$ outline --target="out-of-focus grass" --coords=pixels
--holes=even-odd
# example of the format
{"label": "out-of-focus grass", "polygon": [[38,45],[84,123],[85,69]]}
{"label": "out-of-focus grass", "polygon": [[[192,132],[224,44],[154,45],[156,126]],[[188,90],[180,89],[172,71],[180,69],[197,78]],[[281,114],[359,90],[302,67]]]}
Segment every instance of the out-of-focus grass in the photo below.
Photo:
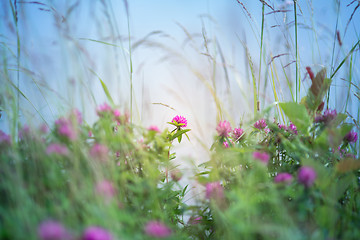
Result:
{"label": "out-of-focus grass", "polygon": [[[71,145],[72,160],[47,156],[41,139],[29,141],[30,145],[21,146],[17,136],[20,123],[28,121],[33,125],[38,125],[39,118],[52,127],[47,109],[54,115],[74,106],[81,106],[85,113],[85,119],[91,119],[87,125],[92,125],[94,117],[94,106],[106,99],[113,105],[129,110],[132,124],[143,120],[143,124],[149,125],[149,119],[141,118],[143,113],[138,103],[146,101],[146,95],[138,89],[145,89],[144,82],[139,82],[139,70],[142,66],[136,59],[146,50],[161,64],[184,71],[179,74],[181,88],[166,89],[165,101],[155,106],[168,106],[172,109],[179,109],[166,101],[170,98],[179,105],[189,102],[187,109],[193,113],[193,136],[205,150],[214,131],[208,126],[228,118],[236,127],[249,120],[261,118],[264,110],[272,111],[268,117],[275,117],[279,123],[289,122],[278,102],[300,102],[311,82],[305,70],[306,65],[318,70],[324,65],[333,84],[327,94],[326,108],[335,108],[349,113],[355,126],[359,131],[359,73],[356,67],[359,62],[359,41],[340,45],[336,33],[348,29],[349,24],[343,30],[336,25],[333,38],[327,40],[332,42],[334,47],[321,55],[303,41],[306,28],[317,46],[322,45],[326,34],[321,34],[323,27],[315,24],[313,13],[305,14],[295,0],[293,5],[280,8],[278,4],[263,0],[258,3],[261,10],[261,27],[256,24],[257,17],[240,1],[234,6],[245,11],[244,17],[252,32],[238,36],[233,42],[243,50],[245,58],[241,65],[231,59],[228,46],[215,34],[208,34],[209,29],[203,24],[200,35],[189,32],[185,25],[177,24],[186,37],[183,42],[170,34],[155,30],[139,40],[131,33],[131,3],[124,1],[125,18],[119,23],[111,1],[99,1],[103,15],[94,14],[94,21],[97,25],[95,36],[83,36],[75,24],[76,17],[70,14],[90,7],[78,1],[69,6],[58,4],[59,10],[49,4],[10,2],[3,5],[11,8],[11,18],[8,33],[14,30],[13,35],[2,38],[1,100],[0,107],[6,114],[14,146],[14,152],[9,159],[0,159],[11,162],[3,172],[11,184],[3,184],[3,190],[10,195],[3,200],[12,207],[4,228],[11,233],[16,233],[15,226],[7,223],[19,222],[19,229],[35,229],[37,223],[51,215],[58,216],[79,234],[86,225],[101,224],[122,233],[126,237],[131,238],[138,227],[145,224],[144,209],[163,221],[181,216],[183,209],[179,208],[176,217],[167,207],[180,207],[179,198],[183,198],[186,191],[175,191],[166,185],[158,189],[159,168],[169,168],[168,156],[154,154],[150,154],[133,142],[142,130],[134,134],[128,129],[119,130],[122,136],[108,139],[99,129],[100,139],[110,145],[113,150],[119,145],[125,155],[120,158],[125,163],[128,154],[136,153],[138,162],[126,166],[136,175],[127,174],[119,175],[113,167],[103,166],[95,161],[89,160],[88,151],[94,139],[83,137],[88,140]],[[243,186],[251,204],[242,203],[242,190],[236,189],[229,194],[236,203],[223,214],[219,210],[217,223],[230,239],[241,233],[252,238],[255,231],[282,232],[284,240],[293,234],[300,235],[289,214],[278,208],[281,203],[268,179],[264,180],[266,191],[257,194],[257,184],[266,171],[260,166],[255,173],[233,176],[235,168],[220,168],[212,172],[208,180],[219,180],[225,174],[235,186]],[[49,69],[53,58],[63,72],[61,83],[55,83],[50,79],[42,79],[43,66],[37,66],[28,52],[31,47],[26,41],[26,32],[36,26],[19,25],[31,11],[24,5],[40,7],[52,16],[56,25],[55,31],[62,54],[50,56]],[[121,190],[118,196],[125,197],[128,205],[122,213],[116,203],[106,205],[94,195],[93,186],[97,181],[106,178],[116,181]],[[283,229],[269,224],[267,229],[252,226],[253,221],[268,222],[273,215],[265,211],[238,224],[238,214],[256,212],[257,202],[267,198],[275,214],[284,218],[275,220],[286,225]],[[261,138],[255,134],[248,145],[234,150],[235,154],[228,154],[222,163],[222,149],[211,164],[233,164],[246,158],[253,143]],[[199,107],[197,101],[199,96],[206,96],[206,109],[203,116],[198,117]],[[297,157],[311,153],[312,147],[300,145],[300,139],[295,139],[301,148]],[[208,207],[201,214],[209,214],[206,227],[214,223]],[[150,174],[149,178],[137,177],[145,167]],[[154,140],[153,144],[166,145],[164,138]],[[332,132],[326,132],[317,144],[324,144],[324,140]],[[290,152],[295,145],[286,141],[286,151]],[[354,153],[360,152],[360,143],[351,147]],[[310,63],[306,54],[318,56]],[[167,206],[157,204],[165,199],[171,203]],[[285,47],[273,50],[274,42]],[[59,188],[59,195],[54,195],[50,189]],[[279,29],[280,41],[276,38],[274,29]],[[100,124],[104,129],[113,123],[106,122]],[[312,26],[306,25],[307,17],[311,18]],[[62,96],[64,100],[52,96],[54,92]],[[338,135],[349,129],[334,130]],[[320,62],[331,54],[331,61]],[[349,18],[349,22],[357,10],[357,5]],[[245,70],[250,72],[247,80],[244,76]],[[97,67],[98,60],[107,63]],[[210,232],[211,228],[204,228],[203,233]],[[252,43],[260,50],[257,55]],[[105,205],[103,210],[99,210],[98,205]],[[178,237],[187,237],[184,231]],[[151,101],[143,105],[148,109]],[[120,219],[121,224],[116,224],[115,219]],[[35,86],[33,90],[29,82],[33,82]],[[92,64],[98,53],[99,59]],[[266,108],[275,103],[275,108]],[[341,17],[338,9],[337,20]],[[340,100],[344,107],[337,105]],[[137,219],[143,220],[139,226]],[[71,212],[70,207],[78,209]],[[46,143],[54,139],[45,139]],[[33,154],[27,157],[27,151]],[[173,228],[179,227],[173,222]],[[141,239],[141,232],[136,237]],[[200,95],[201,91],[208,94]],[[245,177],[248,181],[242,183]],[[273,27],[274,20],[277,26]]]}

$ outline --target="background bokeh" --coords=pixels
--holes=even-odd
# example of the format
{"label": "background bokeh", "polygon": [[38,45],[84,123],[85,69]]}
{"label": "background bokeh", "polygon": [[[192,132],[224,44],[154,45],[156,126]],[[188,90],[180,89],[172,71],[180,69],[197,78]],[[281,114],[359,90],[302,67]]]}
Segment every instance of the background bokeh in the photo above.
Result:
{"label": "background bokeh", "polygon": [[[290,101],[291,97],[285,74],[294,88],[295,68],[294,22],[293,1],[266,1],[270,6],[265,6],[263,61],[260,74],[260,42],[262,1],[210,0],[143,0],[113,1],[99,0],[89,1],[81,0],[59,1],[1,1],[0,17],[2,70],[1,85],[2,95],[9,89],[9,81],[18,87],[26,97],[18,96],[21,122],[37,126],[44,122],[51,126],[56,118],[73,108],[78,108],[84,115],[86,121],[91,124],[96,117],[95,107],[107,101],[99,77],[105,83],[114,101],[123,112],[132,112],[132,122],[145,126],[157,125],[162,129],[169,127],[167,123],[177,114],[185,116],[189,121],[191,143],[186,142],[178,149],[179,161],[189,158],[198,160],[205,156],[213,139],[216,123],[221,119],[229,119],[235,127],[245,119],[253,118],[253,91],[249,61],[250,56],[259,84],[260,105],[262,109],[275,101],[272,91],[271,65],[277,68],[278,80],[275,84],[281,101]],[[359,38],[359,12],[355,10],[358,3],[354,1],[322,1],[299,0],[298,5],[298,40],[301,92],[303,96],[311,83],[304,68],[309,65],[315,73],[325,66],[329,74],[339,64]],[[350,68],[352,72],[352,83],[359,87],[359,52],[357,48],[353,56],[353,65],[346,64],[333,80],[329,107],[348,112],[355,117],[359,115],[359,106],[354,94],[357,88],[351,87],[349,105],[345,108]],[[8,133],[11,118],[10,109],[2,109],[0,128]],[[337,29],[342,41],[342,47],[335,37]],[[221,113],[217,107],[214,95],[221,104]],[[4,77],[7,70],[9,78]]]}

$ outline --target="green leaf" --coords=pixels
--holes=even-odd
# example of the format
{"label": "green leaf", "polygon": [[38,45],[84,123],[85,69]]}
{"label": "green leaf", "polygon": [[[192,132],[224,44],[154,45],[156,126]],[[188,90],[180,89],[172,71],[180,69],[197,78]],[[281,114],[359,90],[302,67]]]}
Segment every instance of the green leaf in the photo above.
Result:
{"label": "green leaf", "polygon": [[90,69],[90,70],[93,74],[97,76],[101,84],[105,94],[106,94],[107,97],[109,101],[113,106],[114,104],[114,102],[106,85],[102,80],[94,71]]}
{"label": "green leaf", "polygon": [[311,121],[306,108],[305,106],[294,102],[290,102],[286,103],[279,103],[280,108],[281,107],[285,114],[290,120],[296,126],[298,130],[304,132],[302,133],[306,133],[311,123]]}
{"label": "green leaf", "polygon": [[182,135],[179,135],[177,138],[179,143],[180,143],[182,139]]}
{"label": "green leaf", "polygon": [[177,127],[180,127],[186,125],[184,123],[170,122],[166,122],[169,124],[173,125]]}
{"label": "green leaf", "polygon": [[190,141],[190,139],[188,135],[186,134],[188,133],[184,133],[188,140]]}
{"label": "green leaf", "polygon": [[178,130],[175,134],[170,136],[170,141],[174,140],[175,139],[179,136],[191,130],[189,129],[185,129],[183,130]]}
{"label": "green leaf", "polygon": [[323,148],[327,148],[329,147],[336,148],[340,145],[344,138],[344,136],[354,127],[350,124],[344,124],[339,128],[328,128],[321,133],[317,138],[315,142],[317,144]]}
{"label": "green leaf", "polygon": [[185,196],[186,191],[189,185],[187,184],[182,191],[181,196]]}
{"label": "green leaf", "polygon": [[[346,120],[347,116],[346,114],[341,113],[340,112],[337,116],[331,123],[332,126],[335,127],[339,126],[342,122]],[[349,132],[351,130],[350,128]],[[346,131],[345,135],[347,133]]]}

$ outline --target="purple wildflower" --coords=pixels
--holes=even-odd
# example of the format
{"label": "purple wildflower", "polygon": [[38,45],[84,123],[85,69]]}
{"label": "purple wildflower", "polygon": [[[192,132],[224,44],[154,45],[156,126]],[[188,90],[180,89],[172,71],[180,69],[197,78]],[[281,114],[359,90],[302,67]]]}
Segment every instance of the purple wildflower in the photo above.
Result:
{"label": "purple wildflower", "polygon": [[244,133],[244,130],[240,128],[234,128],[233,132],[233,136],[235,140],[240,140],[242,137]]}
{"label": "purple wildflower", "polygon": [[274,182],[277,183],[289,183],[291,182],[293,178],[291,174],[287,173],[283,172],[285,173],[280,173],[274,178]]}
{"label": "purple wildflower", "polygon": [[0,144],[9,145],[11,145],[11,137],[7,134],[4,132],[0,130]]}
{"label": "purple wildflower", "polygon": [[269,158],[270,160],[270,155],[268,153],[264,152],[253,152],[253,155],[252,155],[254,159],[258,160],[264,163],[264,164],[268,164]]}
{"label": "purple wildflower", "polygon": [[217,131],[219,136],[224,137],[228,137],[230,132],[232,131],[230,123],[228,121],[224,120],[225,121],[220,121],[217,127],[216,126],[216,131]]}
{"label": "purple wildflower", "polygon": [[103,228],[96,226],[89,226],[84,232],[81,239],[84,240],[112,240],[113,238],[110,232],[109,232]]}
{"label": "purple wildflower", "polygon": [[220,183],[221,182],[211,182],[206,184],[206,198],[208,199],[212,199],[219,200],[224,198],[224,195],[223,188]]}
{"label": "purple wildflower", "polygon": [[286,131],[287,130],[287,126],[284,124],[279,124],[278,122],[278,128],[281,130],[285,130]]}
{"label": "purple wildflower", "polygon": [[39,225],[37,230],[38,236],[41,240],[67,240],[71,238],[70,234],[69,233],[62,224],[56,221],[50,220],[48,220],[43,222]]}
{"label": "purple wildflower", "polygon": [[53,153],[55,153],[61,155],[67,155],[69,153],[68,149],[65,145],[54,143],[53,143],[49,145],[46,150],[46,153],[49,155]]}
{"label": "purple wildflower", "polygon": [[314,182],[317,177],[316,171],[311,167],[308,166],[304,166],[300,168],[298,174],[298,181],[303,184],[306,188],[308,188],[312,186]]}
{"label": "purple wildflower", "polygon": [[147,223],[144,230],[147,235],[152,237],[163,238],[167,237],[171,235],[171,229],[169,228],[164,224],[158,221],[151,221]]}
{"label": "purple wildflower", "polygon": [[106,161],[108,159],[108,155],[109,149],[108,150],[107,146],[97,143],[96,142],[90,150],[90,155],[94,158],[101,161]]}
{"label": "purple wildflower", "polygon": [[153,125],[148,128],[149,131],[160,132],[160,130],[157,126]]}
{"label": "purple wildflower", "polygon": [[349,143],[355,143],[357,141],[358,137],[357,133],[356,132],[352,130],[353,131],[351,131],[345,135],[344,140]]}
{"label": "purple wildflower", "polygon": [[292,131],[296,136],[298,133],[298,132],[296,127],[291,121],[290,124],[288,128],[289,131]]}
{"label": "purple wildflower", "polygon": [[267,125],[265,119],[261,119],[259,120],[254,123],[254,127],[260,130],[266,129],[265,128]]}
{"label": "purple wildflower", "polygon": [[75,140],[77,138],[77,134],[71,121],[62,117],[55,121],[55,124],[57,128],[58,134],[61,136],[63,136],[71,140]]}
{"label": "purple wildflower", "polygon": [[119,118],[121,115],[120,111],[118,109],[114,109],[113,112],[113,114],[115,118]]}
{"label": "purple wildflower", "polygon": [[314,122],[317,123],[321,123],[321,122],[325,124],[325,125],[329,125],[337,116],[337,112],[336,110],[332,110],[328,109],[322,114],[324,115],[317,115],[315,118]]}
{"label": "purple wildflower", "polygon": [[184,124],[180,126],[180,128],[187,127],[187,119],[184,117],[177,115],[172,119],[173,124],[174,123],[179,124]]}
{"label": "purple wildflower", "polygon": [[224,141],[223,144],[224,149],[225,148],[229,148],[229,145],[227,141]]}
{"label": "purple wildflower", "polygon": [[103,105],[99,105],[96,109],[97,114],[98,113],[107,112],[111,112],[112,109],[111,108],[109,104],[105,103],[101,104]]}
{"label": "purple wildflower", "polygon": [[328,124],[332,121],[337,117],[337,112],[336,110],[332,110],[329,109],[325,110],[325,111],[323,115],[324,119],[324,123],[327,124]]}
{"label": "purple wildflower", "polygon": [[102,103],[104,104],[100,105],[96,108],[96,112],[98,116],[102,116],[106,113],[111,113],[112,109],[111,106],[110,106],[106,103]]}
{"label": "purple wildflower", "polygon": [[112,182],[107,180],[102,180],[96,184],[95,189],[96,193],[107,199],[110,199],[114,197],[116,193],[116,191]]}

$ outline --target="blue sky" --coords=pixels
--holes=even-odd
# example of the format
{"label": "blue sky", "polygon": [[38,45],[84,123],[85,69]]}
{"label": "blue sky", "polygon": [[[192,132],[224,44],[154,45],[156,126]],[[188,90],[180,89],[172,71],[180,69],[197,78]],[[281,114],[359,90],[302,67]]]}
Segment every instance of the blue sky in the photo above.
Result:
{"label": "blue sky", "polygon": [[[215,125],[215,108],[207,89],[194,75],[194,71],[200,72],[210,82],[212,65],[205,53],[203,32],[209,41],[209,52],[218,58],[216,76],[218,94],[235,124],[239,124],[239,118],[251,110],[251,88],[245,57],[245,50],[240,41],[245,41],[255,67],[259,68],[259,45],[261,21],[261,2],[253,0],[249,1],[242,1],[251,18],[236,0],[132,0],[128,2],[130,18],[130,28],[131,44],[135,43],[154,31],[158,31],[132,52],[133,69],[134,105],[138,121],[148,124],[153,123],[162,124],[174,113],[170,110],[150,103],[158,102],[170,105],[179,113],[189,115],[201,122],[210,122],[209,126]],[[20,88],[46,120],[50,122],[71,107],[79,107],[90,120],[95,117],[94,107],[107,100],[93,71],[107,84],[113,97],[123,110],[129,109],[129,56],[127,19],[123,1],[58,1],[39,1],[45,5],[18,2],[19,30],[22,48],[21,65],[32,73],[20,73]],[[336,1],[304,1],[299,1],[298,27],[300,63],[300,72],[303,79],[305,72],[305,66],[310,66],[316,71],[330,64],[334,43],[333,38],[337,21]],[[294,59],[294,42],[290,41],[290,50],[286,48],[286,40],[284,34],[284,27],[275,27],[288,22],[288,36],[293,40],[293,5],[288,4],[286,13],[266,14],[264,40],[267,62],[272,55],[287,54],[275,60],[277,64],[285,65]],[[338,26],[343,42],[342,48],[335,44],[335,54],[339,63],[359,37],[360,13],[355,13],[345,35],[345,28],[351,14],[357,3],[347,6],[351,1],[341,1]],[[2,48],[3,55],[7,57],[9,65],[16,66],[16,60],[8,50],[16,53],[16,36],[9,3],[3,0],[0,21],[1,41],[10,48]],[[218,42],[229,69],[230,85],[232,98],[228,97],[221,65],[219,49],[214,42]],[[30,116],[40,120],[30,103],[22,99],[24,121]],[[334,82],[335,86],[342,86],[346,77],[346,71]],[[335,107],[341,109],[344,103],[333,98],[330,103]],[[277,9],[287,1],[267,1]],[[304,79],[302,93],[310,85],[309,79]],[[265,105],[275,101],[270,95],[266,95]],[[88,39],[103,41],[117,46],[116,47],[95,42]],[[266,71],[263,65],[261,79],[265,79]],[[186,64],[175,55],[179,54],[187,60]],[[284,92],[284,99],[290,99],[289,93]],[[355,82],[359,83],[358,74],[354,74]],[[294,64],[287,71],[294,73]],[[265,7],[265,13],[270,13],[272,9]],[[337,88],[338,93],[341,97],[341,88]],[[92,101],[91,92],[94,96],[96,103]],[[313,26],[316,31],[312,31],[308,26]],[[358,61],[358,50],[354,57]],[[2,126],[6,125],[3,117]],[[189,70],[188,63],[193,69]],[[357,105],[351,106],[356,110]]]}

